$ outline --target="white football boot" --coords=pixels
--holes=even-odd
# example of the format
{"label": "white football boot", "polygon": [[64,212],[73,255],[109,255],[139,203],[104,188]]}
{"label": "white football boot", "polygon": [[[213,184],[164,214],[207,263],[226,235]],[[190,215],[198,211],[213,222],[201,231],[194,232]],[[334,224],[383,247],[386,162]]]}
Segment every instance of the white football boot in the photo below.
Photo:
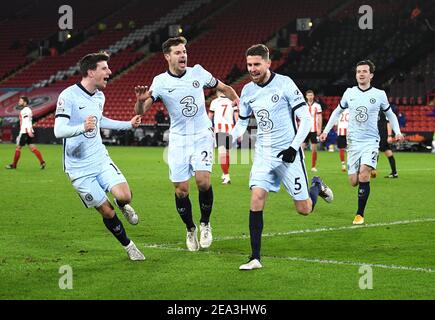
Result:
{"label": "white football boot", "polygon": [[141,253],[134,243],[134,242],[130,240],[130,243],[126,246],[123,248],[127,251],[128,257],[129,255],[130,260],[135,261],[141,261],[145,260],[145,256]]}
{"label": "white football boot", "polygon": [[198,251],[200,247],[199,244],[197,237],[197,228],[196,226],[190,230],[187,231],[186,240],[186,245],[189,251]]}
{"label": "white football boot", "polygon": [[211,230],[212,230],[210,223],[206,224],[205,223],[201,223],[200,226],[200,244],[201,248],[209,248],[212,242],[213,238]]}
{"label": "white football boot", "polygon": [[250,261],[246,263],[241,265],[239,268],[239,270],[251,270],[258,269],[262,268],[262,265],[258,259],[251,259]]}
{"label": "white football boot", "polygon": [[116,199],[114,199],[114,201],[117,207],[120,209],[124,216],[130,224],[135,225],[137,225],[139,221],[139,218],[134,209],[128,204],[121,208],[118,204]]}
{"label": "white football boot", "polygon": [[312,184],[316,184],[320,185],[320,189],[319,196],[325,200],[326,202],[331,203],[333,200],[333,193],[331,189],[326,185],[320,177],[316,176],[312,178]]}
{"label": "white football boot", "polygon": [[231,175],[228,174],[224,175],[224,176],[222,180],[222,184],[231,184],[231,181],[230,176]]}

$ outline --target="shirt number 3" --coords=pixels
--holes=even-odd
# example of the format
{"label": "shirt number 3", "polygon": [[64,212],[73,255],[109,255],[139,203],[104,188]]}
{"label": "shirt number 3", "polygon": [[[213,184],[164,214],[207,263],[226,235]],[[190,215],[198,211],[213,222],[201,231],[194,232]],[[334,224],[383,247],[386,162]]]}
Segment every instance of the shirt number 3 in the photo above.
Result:
{"label": "shirt number 3", "polygon": [[184,107],[182,110],[182,114],[187,117],[191,117],[195,116],[198,111],[198,107],[195,103],[195,101],[194,97],[190,96],[186,96],[188,97],[184,97],[180,102],[180,104],[184,105]]}

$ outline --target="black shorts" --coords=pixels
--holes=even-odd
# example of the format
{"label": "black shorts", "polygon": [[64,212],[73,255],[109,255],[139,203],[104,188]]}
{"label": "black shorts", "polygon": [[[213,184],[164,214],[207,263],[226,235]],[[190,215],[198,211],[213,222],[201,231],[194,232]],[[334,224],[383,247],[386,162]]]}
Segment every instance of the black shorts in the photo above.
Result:
{"label": "black shorts", "polygon": [[388,139],[387,135],[380,135],[379,151],[384,152],[387,150],[391,150],[391,144],[388,143],[387,139]]}
{"label": "black shorts", "polygon": [[309,132],[309,133],[306,138],[304,142],[306,143],[311,142],[311,144],[315,144],[319,143],[318,139],[317,132]]}
{"label": "black shorts", "polygon": [[19,141],[18,143],[21,147],[27,144],[32,144],[33,142],[33,138],[31,137],[26,133],[21,133],[19,136]]}
{"label": "black shorts", "polygon": [[345,149],[347,146],[347,139],[345,135],[341,135],[337,136],[337,147],[340,149]]}
{"label": "black shorts", "polygon": [[230,137],[228,133],[223,132],[219,132],[215,134],[217,135],[216,136],[217,146],[224,146],[228,151],[230,148]]}

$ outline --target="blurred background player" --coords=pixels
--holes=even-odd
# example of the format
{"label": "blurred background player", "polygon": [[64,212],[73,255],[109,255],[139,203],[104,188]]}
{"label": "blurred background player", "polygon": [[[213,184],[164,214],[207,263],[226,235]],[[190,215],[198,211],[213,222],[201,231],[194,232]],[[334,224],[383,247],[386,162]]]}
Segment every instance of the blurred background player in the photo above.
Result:
{"label": "blurred background player", "polygon": [[[221,82],[199,64],[192,67],[187,66],[188,57],[186,48],[187,40],[183,37],[177,37],[166,40],[162,45],[163,54],[168,66],[168,70],[154,77],[151,87],[139,86],[135,87],[137,100],[134,111],[142,116],[156,100],[161,100],[168,111],[170,119],[170,127],[168,153],[168,161],[170,180],[174,183],[176,208],[187,229],[186,240],[186,245],[189,251],[197,251],[201,248],[209,248],[212,242],[212,231],[210,221],[213,204],[213,190],[211,184],[211,175],[213,162],[214,138],[211,122],[206,112],[204,89],[208,88],[212,89],[216,88],[233,101],[234,104],[238,104],[239,98],[234,89]],[[193,221],[191,202],[189,198],[189,179],[194,176],[199,193],[199,205],[201,213],[200,224],[200,239],[198,243],[197,227]]]}
{"label": "blurred background player", "polygon": [[146,259],[132,241],[128,238],[125,230],[106,194],[109,191],[114,197],[114,202],[122,212],[129,223],[134,225],[138,223],[138,216],[130,205],[132,195],[125,177],[110,157],[107,150],[102,141],[100,129],[127,130],[138,127],[141,122],[141,116],[135,116],[129,121],[116,121],[103,116],[105,97],[102,91],[106,86],[112,72],[108,65],[109,55],[103,52],[85,55],[79,62],[82,78],[81,82],[70,86],[61,92],[58,99],[56,111],[54,131],[56,137],[63,139],[64,168],[73,186],[86,208],[94,208],[101,214],[105,226],[123,246],[131,260],[138,261]]}
{"label": "blurred background player", "polygon": [[403,140],[396,115],[391,109],[385,91],[375,88],[371,86],[371,81],[374,76],[375,66],[370,60],[364,60],[357,63],[355,69],[355,76],[358,85],[348,89],[345,91],[339,104],[332,114],[323,132],[320,137],[320,141],[325,141],[329,131],[338,120],[345,109],[349,109],[349,121],[347,134],[348,154],[348,171],[349,181],[352,186],[358,186],[358,209],[352,224],[359,225],[364,223],[364,213],[370,192],[370,184],[371,170],[376,169],[379,150],[379,144],[378,115],[380,111],[384,112],[390,121],[396,134],[397,140]]}
{"label": "blurred background player", "polygon": [[[394,141],[394,137],[391,126],[388,120],[383,112],[379,112],[378,127],[380,138],[379,151],[383,152],[388,159],[391,170],[390,174],[389,174],[383,178],[398,178],[398,175],[396,167],[396,163],[392,149],[391,145]],[[371,176],[374,179],[377,175],[377,171],[372,169]]]}
{"label": "blurred background player", "polygon": [[230,145],[231,143],[229,133],[234,127],[238,119],[238,107],[233,105],[232,101],[226,97],[222,92],[218,91],[216,92],[217,97],[211,102],[209,110],[209,117],[212,121],[214,125],[214,129],[218,150],[219,160],[223,174],[221,178],[222,180],[222,184],[227,184],[231,183],[229,171],[230,165]]}
{"label": "blurred background player", "polygon": [[347,131],[349,120],[349,110],[345,109],[341,115],[339,121],[338,119],[337,128],[337,146],[339,150],[339,154],[341,163],[341,170],[346,173],[345,152],[346,154],[347,142]]}
{"label": "blurred background player", "polygon": [[5,169],[16,169],[19,160],[21,155],[21,150],[23,146],[27,144],[29,148],[35,155],[39,161],[41,169],[44,169],[46,165],[41,153],[32,142],[33,142],[34,134],[32,122],[32,111],[30,107],[28,107],[29,102],[29,98],[26,96],[20,96],[18,103],[19,110],[21,108],[19,117],[20,121],[20,130],[19,134],[17,138],[17,143],[15,152],[12,164],[7,165]]}
{"label": "blurred background player", "polygon": [[319,141],[319,137],[321,133],[322,127],[322,109],[320,104],[314,101],[315,94],[314,94],[313,90],[307,90],[305,96],[307,104],[308,104],[309,112],[311,116],[311,126],[310,131],[305,140],[302,148],[305,148],[305,144],[311,144],[312,158],[311,171],[316,172],[318,171],[316,167],[317,157],[317,145]]}
{"label": "blurred background player", "polygon": [[[311,121],[307,105],[302,94],[290,77],[271,72],[270,68],[271,64],[268,48],[262,44],[257,44],[247,49],[246,54],[247,69],[252,80],[243,87],[239,107],[239,120],[231,133],[233,140],[243,135],[248,126],[250,116],[254,114],[258,125],[254,161],[250,172],[249,185],[251,192],[251,198],[249,218],[249,224],[251,247],[251,255],[248,262],[240,266],[238,270],[250,270],[262,268],[260,260],[261,242],[263,226],[263,212],[269,192],[278,192],[282,183],[293,201],[297,212],[305,216],[313,212],[318,196],[331,203],[334,194],[323,182],[319,177],[313,177],[310,188],[306,172],[303,153],[301,146],[310,129]],[[300,120],[299,129],[296,125],[296,118]]]}

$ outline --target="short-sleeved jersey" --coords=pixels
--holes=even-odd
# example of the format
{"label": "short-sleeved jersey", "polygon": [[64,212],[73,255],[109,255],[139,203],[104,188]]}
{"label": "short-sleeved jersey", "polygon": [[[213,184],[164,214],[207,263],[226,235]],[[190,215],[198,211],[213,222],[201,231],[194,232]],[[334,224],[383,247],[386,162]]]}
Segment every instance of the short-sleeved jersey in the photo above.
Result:
{"label": "short-sleeved jersey", "polygon": [[25,133],[32,132],[33,134],[32,117],[32,109],[26,106],[21,110],[19,115],[20,123],[20,133]]}
{"label": "short-sleeved jersey", "polygon": [[349,110],[347,107],[341,114],[339,119],[337,123],[337,135],[340,136],[345,136],[347,135],[347,131],[349,120]]}
{"label": "short-sleeved jersey", "polygon": [[229,133],[235,125],[234,112],[238,110],[238,106],[233,106],[231,100],[225,97],[218,97],[211,102],[210,107],[210,111],[214,112],[213,120],[214,124],[214,131],[217,132]]}
{"label": "short-sleeved jersey", "polygon": [[270,79],[264,84],[260,85],[250,82],[243,87],[240,99],[239,114],[240,119],[244,119],[248,117],[253,113],[257,122],[257,140],[255,146],[257,150],[265,149],[269,149],[271,153],[265,153],[275,157],[281,151],[288,148],[292,142],[296,134],[297,130],[296,118],[294,114],[295,110],[301,107],[307,107],[304,97],[301,92],[291,78],[280,74],[272,73]]}
{"label": "short-sleeved jersey", "polygon": [[322,113],[322,109],[320,104],[316,102],[313,102],[312,106],[307,103],[311,117],[311,125],[310,132],[317,132],[318,122],[318,115]]}
{"label": "short-sleeved jersey", "polygon": [[390,106],[386,95],[384,91],[370,86],[367,90],[361,90],[357,85],[345,91],[339,105],[343,109],[349,108],[349,121],[347,135],[348,143],[357,142],[375,142],[379,140],[378,123],[378,115],[380,111],[386,111]]}
{"label": "short-sleeved jersey", "polygon": [[171,134],[190,135],[197,134],[209,129],[212,125],[206,111],[204,91],[205,88],[214,88],[218,85],[218,81],[207,71],[201,66],[197,64],[193,67],[186,68],[186,72],[179,76],[172,74],[168,71],[159,75],[154,78],[150,89],[153,101],[162,100],[168,111],[171,120],[170,127]]}
{"label": "short-sleeved jersey", "polygon": [[65,117],[69,119],[69,126],[76,126],[84,123],[86,118],[91,115],[95,117],[96,121],[96,129],[92,131],[81,134],[77,136],[63,139],[64,155],[64,171],[68,173],[72,178],[83,176],[89,173],[98,172],[102,165],[109,157],[106,147],[103,145],[100,133],[100,123],[102,116],[105,101],[105,97],[102,91],[97,91],[91,95],[80,83],[71,86],[62,91],[58,99],[56,113],[56,117]]}

